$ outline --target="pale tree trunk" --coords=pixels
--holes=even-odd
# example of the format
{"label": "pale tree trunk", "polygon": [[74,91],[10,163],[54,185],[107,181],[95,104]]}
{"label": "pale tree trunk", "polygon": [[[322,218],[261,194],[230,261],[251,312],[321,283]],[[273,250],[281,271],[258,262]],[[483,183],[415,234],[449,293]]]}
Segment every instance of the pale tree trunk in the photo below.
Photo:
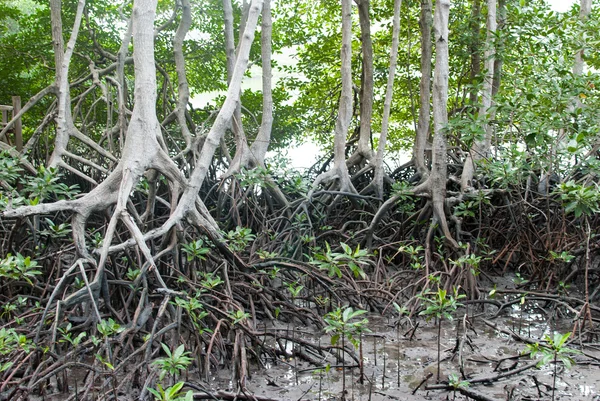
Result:
{"label": "pale tree trunk", "polygon": [[478,101],[478,92],[476,82],[481,72],[480,41],[480,31],[481,7],[480,0],[473,0],[470,25],[471,33],[473,37],[471,42],[469,45],[469,50],[471,54],[470,83],[472,87],[470,91],[470,105],[475,106]]}
{"label": "pale tree trunk", "polygon": [[67,148],[70,138],[73,137],[105,157],[114,161],[115,157],[90,138],[81,133],[74,125],[71,109],[69,74],[70,65],[77,39],[86,2],[85,0],[78,1],[74,24],[72,28],[69,40],[65,49],[62,37],[61,0],[52,0],[50,4],[53,45],[55,53],[56,72],[55,77],[55,88],[57,100],[56,134],[53,151],[48,162],[48,167],[54,168],[61,167],[96,186],[95,180],[64,161],[63,157],[68,157],[78,161],[94,169],[104,172],[104,168],[85,158],[71,153]]}
{"label": "pale tree trunk", "polygon": [[185,190],[179,201],[176,209],[172,214],[168,221],[164,223],[160,230],[155,231],[152,235],[159,235],[167,230],[186,216],[196,222],[202,211],[195,209],[198,193],[206,176],[216,151],[240,100],[241,84],[244,74],[248,66],[250,49],[253,41],[258,19],[263,5],[263,0],[252,0],[250,5],[245,29],[238,48],[237,57],[233,72],[228,89],[226,99],[215,119],[214,123],[206,137],[200,154]]}
{"label": "pale tree trunk", "polygon": [[[250,149],[242,122],[241,102],[238,102],[231,123],[231,129],[234,134],[236,147],[235,154],[226,174],[222,178],[226,178],[240,171],[242,167],[247,167],[250,163]],[[234,58],[228,59],[235,55],[235,50],[233,28],[233,10],[231,0],[223,0],[225,25],[226,53],[228,58],[227,67],[228,65],[228,83],[230,82],[233,72]],[[243,34],[249,9],[249,4],[244,0],[242,4],[242,17],[240,23],[240,36]]]}
{"label": "pale tree trunk", "polygon": [[[573,69],[572,70],[574,76],[579,76],[583,74],[585,64],[584,57],[584,49],[582,48],[575,53]],[[580,10],[579,17],[581,22],[584,23],[589,19],[591,12],[591,0],[580,0]],[[576,108],[582,107],[582,101],[576,96],[569,108],[571,112]]]}
{"label": "pale tree trunk", "polygon": [[432,43],[431,39],[432,19],[432,4],[431,0],[421,0],[420,28],[421,30],[421,61],[420,102],[418,123],[415,144],[413,150],[413,158],[417,172],[421,177],[422,180],[427,178],[428,173],[428,169],[425,163],[425,151],[430,128],[430,113],[432,54]]}
{"label": "pale tree trunk", "polygon": [[496,9],[497,0],[488,0],[487,5],[488,12],[487,19],[487,28],[486,49],[484,54],[485,66],[485,73],[482,92],[482,104],[479,110],[479,116],[481,121],[483,121],[483,129],[484,133],[483,138],[475,138],[469,153],[465,161],[461,178],[461,189],[463,192],[472,187],[472,181],[474,176],[475,164],[483,158],[488,156],[491,147],[491,143],[493,132],[493,127],[489,123],[494,117],[494,113],[490,110],[492,103],[492,94],[494,75],[495,53],[495,37],[497,28]]}
{"label": "pale tree trunk", "polygon": [[394,0],[394,7],[393,25],[392,36],[392,43],[390,51],[390,65],[388,75],[381,130],[375,162],[375,171],[373,183],[375,191],[377,197],[383,198],[384,186],[383,188],[384,176],[384,171],[383,162],[387,138],[393,93],[393,87],[397,65],[400,27],[400,13],[402,0]]}
{"label": "pale tree trunk", "polygon": [[[502,55],[504,51],[505,45],[505,40],[503,35],[500,35],[499,39],[496,44],[496,56],[494,62],[494,75],[492,91],[492,98],[494,98],[500,90],[502,74],[503,63],[503,59]],[[503,32],[505,28],[507,16],[506,0],[498,0],[497,20],[498,19],[497,29],[499,32]]]}
{"label": "pale tree trunk", "polygon": [[261,27],[261,47],[262,69],[262,90],[263,100],[261,125],[259,131],[255,140],[250,147],[250,153],[254,159],[254,164],[264,167],[264,162],[270,142],[273,120],[272,72],[271,60],[272,58],[272,28],[271,5],[271,0],[265,0],[263,7]]}
{"label": "pale tree trunk", "polygon": [[431,176],[431,195],[434,214],[433,226],[438,222],[447,240],[456,247],[458,246],[448,230],[444,207],[446,196],[447,166],[447,149],[445,127],[448,121],[447,111],[449,66],[448,43],[448,25],[450,0],[438,0],[436,6],[434,20],[434,28],[436,44],[436,57],[433,88],[433,109],[434,131]]}
{"label": "pale tree trunk", "polygon": [[62,158],[67,149],[67,147],[71,134],[74,129],[73,119],[71,114],[69,76],[69,69],[77,38],[85,5],[85,0],[79,0],[74,23],[69,40],[65,49],[62,37],[62,0],[53,0],[50,2],[51,12],[52,33],[55,56],[55,79],[56,91],[58,99],[58,106],[56,122],[56,137],[54,145],[54,150],[48,163],[48,167],[57,167],[63,165]]}
{"label": "pale tree trunk", "polygon": [[334,142],[334,166],[326,172],[321,174],[316,178],[308,195],[309,200],[317,187],[322,184],[327,184],[335,180],[337,183],[336,187],[340,192],[357,193],[351,182],[345,158],[346,138],[352,115],[352,75],[351,67],[352,45],[352,35],[351,0],[342,0],[342,35],[341,58],[341,75],[342,85],[337,118],[335,127]]}
{"label": "pale tree trunk", "polygon": [[434,33],[436,54],[433,87],[433,109],[434,131],[432,149],[432,163],[430,175],[426,181],[413,189],[416,194],[424,194],[430,197],[433,210],[433,217],[430,229],[430,235],[433,229],[439,225],[446,239],[456,249],[458,245],[449,231],[445,211],[447,172],[447,142],[445,129],[448,119],[447,110],[449,66],[448,43],[448,24],[450,4],[450,0],[437,0],[434,17]]}
{"label": "pale tree trunk", "polygon": [[[581,49],[576,52],[575,57],[573,69],[573,75],[582,75],[584,67],[584,58],[583,60],[584,53],[584,49]],[[581,21],[585,23],[589,19],[591,12],[591,0],[580,0],[580,12],[579,16]]]}
{"label": "pale tree trunk", "polygon": [[373,73],[374,69],[373,64],[373,48],[371,36],[370,0],[357,0],[361,37],[362,65],[360,100],[360,126],[356,152],[348,158],[347,163],[348,168],[349,167],[374,159],[374,153],[371,144],[371,126],[373,110],[374,80]]}
{"label": "pale tree trunk", "polygon": [[183,51],[183,42],[191,26],[192,21],[191,14],[191,6],[189,0],[181,0],[181,7],[182,13],[180,22],[173,41],[174,51],[174,55],[178,80],[178,100],[175,112],[181,132],[186,144],[186,147],[183,152],[184,153],[190,150],[192,141],[192,135],[187,125],[186,116],[187,107],[190,95],[188,82],[185,67],[185,61]]}
{"label": "pale tree trunk", "polygon": [[[198,195],[220,141],[225,132],[239,100],[242,79],[248,65],[250,50],[263,0],[252,0],[245,31],[242,38],[233,74],[226,98],[205,141],[189,180],[185,178],[167,154],[160,148],[158,139],[161,134],[156,114],[156,73],[154,60],[153,25],[157,0],[134,0],[133,24],[135,80],[134,109],[128,129],[122,158],[111,174],[100,185],[79,199],[22,207],[5,211],[4,215],[9,218],[64,211],[74,212],[73,233],[75,245],[81,254],[87,255],[85,240],[85,223],[92,212],[106,209],[112,205],[117,204],[104,239],[105,246],[102,251],[94,286],[98,282],[108,253],[124,249],[137,243],[152,265],[152,257],[147,250],[146,241],[164,236],[185,217],[194,224],[210,233],[214,238],[220,238],[214,220],[207,216],[207,212]],[[177,184],[183,189],[182,197],[173,196],[172,212],[170,217],[162,226],[143,235],[131,222],[125,207],[131,191],[147,169],[157,169],[172,183]],[[132,232],[132,238],[117,245],[109,245],[118,219],[122,220]]]}

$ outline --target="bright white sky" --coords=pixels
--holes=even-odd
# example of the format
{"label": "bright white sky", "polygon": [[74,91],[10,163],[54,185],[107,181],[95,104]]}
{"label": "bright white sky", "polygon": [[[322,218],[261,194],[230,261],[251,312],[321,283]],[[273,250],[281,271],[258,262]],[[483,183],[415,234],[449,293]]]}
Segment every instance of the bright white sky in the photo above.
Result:
{"label": "bright white sky", "polygon": [[575,0],[547,0],[547,1],[550,5],[554,11],[563,12],[564,12],[570,9],[573,3],[575,3]]}

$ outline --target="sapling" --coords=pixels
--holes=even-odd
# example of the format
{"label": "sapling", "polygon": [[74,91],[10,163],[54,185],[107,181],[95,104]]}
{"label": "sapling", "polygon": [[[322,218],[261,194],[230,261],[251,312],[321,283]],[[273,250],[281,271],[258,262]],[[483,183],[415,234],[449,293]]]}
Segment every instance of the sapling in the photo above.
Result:
{"label": "sapling", "polygon": [[555,400],[556,379],[558,362],[562,362],[564,366],[568,369],[575,363],[569,355],[578,354],[581,352],[580,351],[566,347],[567,340],[571,337],[571,331],[563,335],[559,333],[554,333],[553,338],[546,334],[545,338],[546,344],[535,343],[526,345],[532,359],[539,353],[542,357],[537,365],[538,368],[546,365],[550,362],[554,362],[553,373],[552,400]]}
{"label": "sapling", "polygon": [[448,295],[446,289],[438,288],[437,292],[426,291],[418,297],[426,304],[426,309],[419,313],[420,315],[426,316],[427,321],[435,317],[438,331],[437,340],[437,375],[436,379],[439,384],[440,378],[441,328],[442,319],[452,320],[453,318],[452,313],[455,312],[458,307],[463,305],[457,301],[465,297],[465,294],[459,294],[457,288],[453,287],[453,295]]}
{"label": "sapling", "polygon": [[[359,348],[359,359],[360,379],[361,385],[364,380],[364,374],[362,341],[362,333],[371,331],[366,326],[368,323],[368,319],[364,318],[361,320],[352,322],[353,319],[367,312],[364,310],[355,310],[351,307],[347,307],[343,309],[339,308],[325,315],[324,319],[327,324],[325,328],[326,333],[333,333],[331,340],[332,345],[336,345],[341,337],[342,341],[342,347],[344,347],[344,339],[347,338],[355,348]],[[343,391],[345,391],[345,373],[342,371]],[[346,359],[342,359],[343,365]]]}

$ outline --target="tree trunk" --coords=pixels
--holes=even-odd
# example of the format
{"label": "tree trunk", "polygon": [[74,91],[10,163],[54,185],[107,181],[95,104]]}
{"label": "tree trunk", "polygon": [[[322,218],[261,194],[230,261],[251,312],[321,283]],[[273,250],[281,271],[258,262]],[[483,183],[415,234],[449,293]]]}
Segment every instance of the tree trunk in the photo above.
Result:
{"label": "tree trunk", "polygon": [[270,143],[273,120],[272,72],[271,60],[272,56],[272,28],[271,5],[271,0],[264,0],[261,27],[261,46],[262,68],[262,90],[263,100],[261,125],[259,131],[255,140],[250,147],[250,153],[255,160],[256,165],[264,166],[264,162],[268,148]]}
{"label": "tree trunk", "polygon": [[[585,65],[584,56],[585,50],[582,48],[575,53],[573,69],[572,70],[574,76],[578,76],[583,74],[584,66]],[[579,17],[581,22],[584,23],[589,19],[591,12],[591,0],[580,0],[580,10]],[[582,103],[578,97],[573,99],[573,104],[569,109],[573,110],[577,107],[581,107]]]}
{"label": "tree trunk", "polygon": [[359,135],[356,152],[348,159],[347,163],[348,167],[355,165],[360,164],[366,160],[373,160],[374,154],[371,144],[371,125],[373,110],[374,80],[373,73],[374,69],[373,64],[373,48],[371,34],[370,0],[357,0],[360,27],[361,33],[362,69],[361,80],[360,103],[360,126]]}
{"label": "tree trunk", "polygon": [[190,150],[192,139],[192,135],[187,125],[186,118],[186,111],[190,95],[187,77],[185,67],[185,61],[183,51],[183,42],[191,26],[192,21],[191,14],[191,6],[189,0],[181,0],[181,7],[182,13],[180,22],[173,41],[175,62],[178,81],[178,99],[175,112],[177,116],[177,120],[187,147],[184,152]]}
{"label": "tree trunk", "polygon": [[434,213],[433,225],[438,222],[447,240],[457,248],[457,245],[448,229],[444,209],[446,194],[447,168],[447,152],[446,135],[444,130],[448,120],[447,110],[448,92],[449,61],[448,48],[448,24],[450,4],[450,0],[437,0],[434,18],[434,28],[436,44],[436,57],[433,87],[433,108],[434,132],[431,175],[431,196]]}
{"label": "tree trunk", "polygon": [[448,25],[450,0],[437,0],[434,17],[434,32],[436,56],[433,86],[433,109],[434,131],[432,150],[432,165],[430,174],[427,180],[413,189],[414,193],[429,195],[433,211],[433,218],[431,224],[430,233],[437,225],[442,230],[447,242],[455,248],[459,247],[449,230],[445,213],[446,188],[447,176],[447,141],[445,131],[448,119],[447,111],[449,67],[448,44]]}
{"label": "tree trunk", "polygon": [[72,130],[75,129],[71,113],[69,77],[69,69],[77,38],[85,5],[85,0],[79,0],[74,23],[68,43],[65,51],[62,35],[62,0],[52,0],[50,3],[53,44],[54,48],[56,69],[55,74],[55,79],[56,91],[58,99],[58,106],[56,122],[56,138],[54,144],[54,150],[48,163],[49,167],[67,166],[61,159],[67,149]]}
{"label": "tree trunk", "polygon": [[481,159],[488,156],[491,144],[493,129],[489,123],[494,117],[493,112],[489,111],[492,104],[492,94],[494,75],[495,49],[495,37],[497,28],[496,11],[496,6],[497,0],[488,0],[487,5],[488,10],[487,21],[487,32],[485,56],[485,74],[482,92],[482,105],[479,111],[479,117],[483,122],[483,128],[484,134],[483,138],[475,138],[469,153],[465,161],[461,178],[461,189],[463,192],[471,188],[475,169],[475,163]]}
{"label": "tree trunk", "polygon": [[351,0],[342,0],[342,35],[341,58],[341,75],[342,85],[337,119],[336,121],[334,141],[334,166],[328,171],[318,176],[315,180],[311,190],[308,195],[309,201],[316,187],[322,184],[326,184],[333,180],[338,180],[337,188],[342,192],[346,192],[357,193],[351,182],[345,158],[346,138],[352,115],[352,72],[351,67],[352,45],[352,35]]}
{"label": "tree trunk", "polygon": [[375,161],[374,185],[376,196],[382,199],[384,190],[383,185],[384,171],[383,162],[386,144],[393,93],[393,86],[394,82],[398,56],[399,37],[400,29],[400,13],[402,0],[394,0],[394,15],[393,20],[392,43],[390,51],[390,64],[388,76],[382,121],[381,133],[380,134],[378,148]]}
{"label": "tree trunk", "polygon": [[474,107],[478,101],[477,80],[481,72],[480,41],[481,0],[473,0],[471,15],[471,33],[472,37],[469,46],[471,57],[470,82],[472,86],[470,92],[470,105]]}
{"label": "tree trunk", "polygon": [[423,181],[428,174],[428,169],[425,164],[425,150],[430,128],[430,106],[431,90],[432,48],[431,34],[432,22],[432,4],[431,0],[421,0],[420,29],[421,27],[421,62],[420,101],[418,125],[415,143],[413,150],[413,159],[418,173]]}

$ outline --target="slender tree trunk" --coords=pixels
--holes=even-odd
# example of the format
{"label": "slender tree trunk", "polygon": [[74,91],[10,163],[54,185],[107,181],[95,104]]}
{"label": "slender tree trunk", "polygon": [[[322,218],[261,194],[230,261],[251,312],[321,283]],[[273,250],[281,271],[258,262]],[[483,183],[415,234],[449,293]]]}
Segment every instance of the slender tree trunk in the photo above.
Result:
{"label": "slender tree trunk", "polygon": [[475,106],[478,101],[478,92],[476,83],[481,71],[480,42],[480,36],[481,4],[481,0],[473,0],[471,15],[471,32],[472,38],[469,47],[471,55],[470,83],[472,87],[470,91],[470,105]]}
{"label": "slender tree trunk", "polygon": [[420,29],[421,27],[421,62],[420,101],[418,125],[415,143],[413,150],[413,158],[417,171],[421,176],[423,181],[428,176],[428,169],[425,164],[425,150],[430,128],[430,111],[431,89],[432,51],[431,31],[432,27],[432,4],[431,0],[421,0]]}
{"label": "slender tree trunk", "polygon": [[449,66],[448,43],[448,27],[450,0],[437,0],[434,18],[434,28],[436,48],[436,56],[433,86],[433,110],[434,132],[431,175],[430,173],[431,187],[431,197],[434,214],[433,224],[439,224],[447,240],[457,247],[456,243],[448,229],[444,209],[446,194],[447,168],[447,147],[445,129],[448,119],[447,110]]}
{"label": "slender tree trunk", "polygon": [[48,167],[67,166],[62,160],[62,157],[66,151],[70,136],[74,126],[71,113],[70,96],[69,73],[71,58],[73,54],[82,18],[85,5],[85,0],[79,0],[74,23],[69,40],[65,50],[62,37],[62,19],[61,14],[62,4],[62,0],[54,0],[50,1],[51,11],[52,34],[55,54],[56,71],[55,76],[58,101],[58,108],[56,122],[56,137],[54,145],[54,150],[48,163]]}
{"label": "slender tree trunk", "polygon": [[475,163],[488,155],[491,145],[493,129],[490,123],[494,116],[490,112],[490,108],[492,104],[492,93],[494,74],[495,52],[495,37],[497,29],[496,10],[497,0],[488,0],[487,5],[488,10],[487,21],[487,34],[485,56],[485,74],[482,92],[482,105],[479,111],[479,116],[483,122],[483,128],[484,134],[483,138],[476,138],[465,161],[461,178],[461,189],[463,192],[472,187],[472,181],[475,169]]}
{"label": "slender tree trunk", "polygon": [[[584,66],[585,65],[584,56],[585,50],[582,48],[575,53],[573,69],[572,70],[574,76],[579,76],[583,74]],[[591,0],[580,0],[580,9],[579,18],[582,23],[585,23],[589,19],[591,12]],[[571,106],[570,109],[573,110],[577,107],[581,107],[582,103],[578,97],[575,97]]]}
{"label": "slender tree trunk", "polygon": [[334,141],[334,166],[328,171],[318,176],[313,183],[312,188],[308,195],[308,199],[310,199],[315,189],[323,183],[327,183],[333,180],[337,180],[339,191],[357,193],[350,180],[345,157],[346,137],[352,116],[352,71],[351,67],[352,45],[352,37],[351,0],[342,0],[342,35],[341,58],[341,73],[342,85],[337,119],[336,121]]}
{"label": "slender tree trunk", "polygon": [[[242,123],[241,102],[238,102],[232,118],[230,122],[232,131],[234,135],[236,147],[235,154],[231,163],[224,177],[228,177],[240,170],[240,168],[248,164],[249,147]],[[233,8],[231,0],[223,0],[224,18],[225,40],[227,60],[227,66],[228,84],[232,81],[236,50],[235,49]],[[240,37],[244,33],[245,19],[248,9],[248,3],[244,0],[242,7],[243,9],[242,18],[240,24]]]}
{"label": "slender tree trunk", "polygon": [[[581,49],[576,52],[575,56],[575,60],[573,68],[573,75],[582,75],[584,67],[584,49]],[[580,20],[584,23],[589,19],[591,12],[591,0],[580,0],[580,12],[579,16]]]}
{"label": "slender tree trunk", "polygon": [[257,165],[264,166],[264,161],[270,143],[273,120],[272,72],[271,60],[272,56],[272,28],[271,5],[271,0],[264,0],[261,27],[261,46],[262,68],[262,88],[263,100],[261,125],[257,136],[250,148],[250,152]]}
{"label": "slender tree trunk", "polygon": [[249,10],[246,25],[239,46],[235,65],[228,89],[226,99],[219,112],[211,129],[207,135],[201,152],[186,189],[170,219],[163,226],[163,230],[171,227],[185,216],[196,212],[195,206],[198,193],[210,166],[215,152],[219,145],[220,141],[226,130],[240,100],[241,83],[245,72],[248,66],[250,49],[253,41],[258,19],[263,5],[263,0],[252,0]]}
{"label": "slender tree trunk", "polygon": [[400,27],[400,15],[402,0],[395,0],[394,3],[393,29],[392,34],[392,43],[390,51],[390,64],[388,76],[382,121],[381,133],[380,134],[378,148],[375,161],[374,185],[376,196],[383,198],[384,187],[383,189],[384,173],[383,162],[387,138],[393,93],[393,87],[397,65]]}
{"label": "slender tree trunk", "polygon": [[506,0],[498,0],[498,14],[497,16],[498,20],[497,29],[500,34],[496,44],[496,55],[494,58],[494,76],[492,90],[492,98],[494,98],[500,90],[503,64],[503,55],[505,46],[505,42],[503,32],[505,28],[507,16],[506,4]]}
{"label": "slender tree trunk", "polygon": [[188,127],[186,119],[186,111],[190,95],[189,87],[185,67],[185,61],[183,51],[183,42],[191,26],[192,21],[191,14],[191,6],[189,0],[181,0],[181,7],[182,13],[180,22],[173,41],[175,62],[178,81],[178,99],[175,112],[177,116],[177,120],[186,144],[186,151],[190,149],[192,140],[192,135]]}
{"label": "slender tree trunk", "polygon": [[348,166],[359,164],[364,160],[373,160],[374,154],[371,144],[371,126],[373,110],[374,80],[373,73],[374,69],[373,64],[373,48],[371,34],[370,0],[357,0],[360,27],[361,33],[362,69],[361,80],[360,103],[360,126],[357,150],[347,161]]}

